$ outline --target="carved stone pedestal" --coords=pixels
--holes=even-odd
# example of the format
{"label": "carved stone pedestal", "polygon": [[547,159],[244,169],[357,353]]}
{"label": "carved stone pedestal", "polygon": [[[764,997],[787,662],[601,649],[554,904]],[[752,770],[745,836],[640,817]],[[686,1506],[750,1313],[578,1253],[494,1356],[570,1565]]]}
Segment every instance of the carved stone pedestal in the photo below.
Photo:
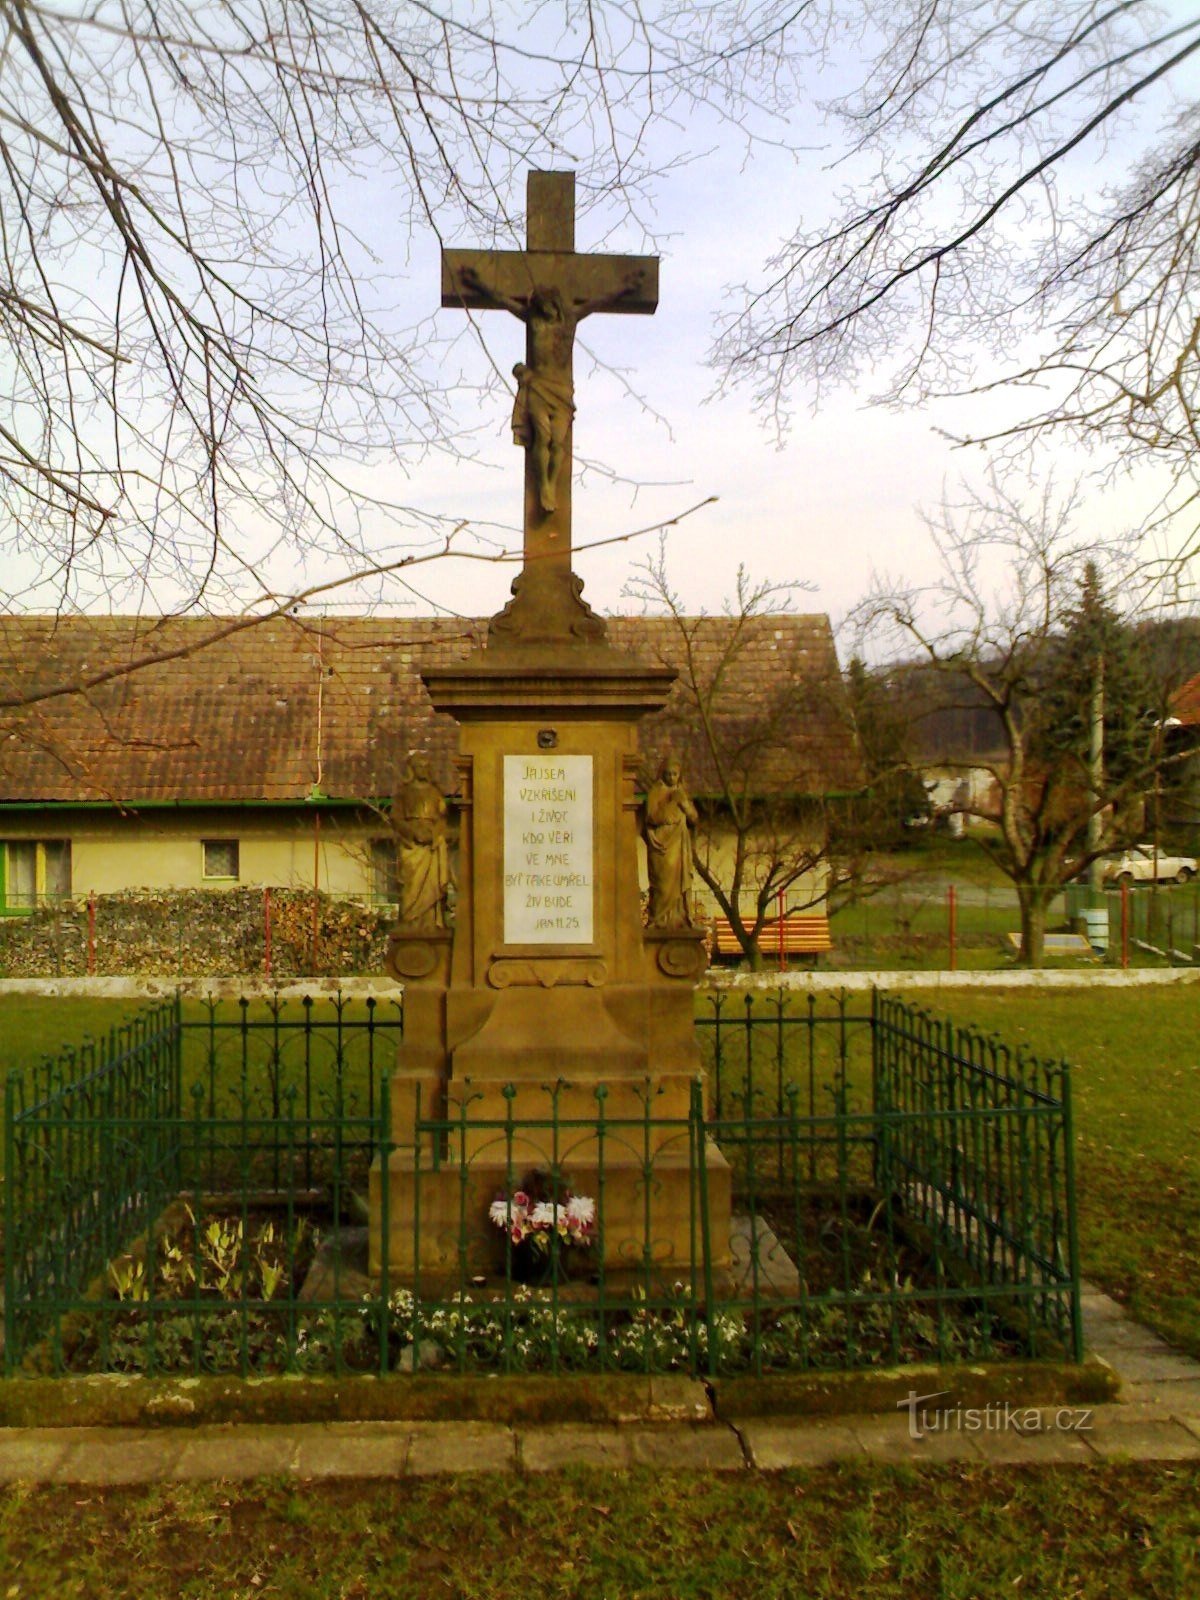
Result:
{"label": "carved stone pedestal", "polygon": [[425,675],[435,707],[460,723],[460,844],[456,925],[447,967],[444,941],[399,931],[390,942],[389,968],[406,982],[405,1040],[390,1085],[394,1152],[371,1178],[371,1264],[378,1273],[386,1249],[391,1272],[401,1278],[493,1260],[497,1233],[487,1207],[533,1169],[558,1173],[563,1183],[601,1204],[605,1268],[655,1261],[665,1269],[689,1269],[697,1245],[699,1198],[706,1193],[711,1248],[718,1265],[729,1250],[729,1169],[694,1119],[693,1087],[702,1067],[694,1036],[693,995],[706,964],[702,936],[695,929],[645,930],[638,876],[637,723],[664,703],[673,675],[585,638],[551,644],[508,642],[502,637],[467,663]]}

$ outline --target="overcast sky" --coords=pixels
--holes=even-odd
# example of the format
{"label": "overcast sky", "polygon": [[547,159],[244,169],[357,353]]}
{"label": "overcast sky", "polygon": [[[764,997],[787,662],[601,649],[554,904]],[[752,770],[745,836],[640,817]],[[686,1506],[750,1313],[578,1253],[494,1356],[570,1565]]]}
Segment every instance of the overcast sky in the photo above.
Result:
{"label": "overcast sky", "polygon": [[[731,599],[739,564],[756,580],[797,581],[796,606],[844,618],[880,571],[920,583],[934,572],[921,510],[986,477],[987,453],[954,448],[946,433],[979,434],[1021,414],[1008,394],[895,412],[868,405],[894,374],[862,371],[854,388],[821,397],[792,392],[790,426],[783,438],[752,407],[748,389],[722,392],[708,353],[731,284],[762,284],[765,261],[799,225],[816,226],[833,211],[835,192],[863,173],[842,165],[841,127],[824,125],[819,105],[857,81],[857,58],[825,59],[798,91],[789,86],[777,120],[757,101],[736,125],[703,108],[631,123],[617,145],[659,173],[628,196],[592,196],[580,183],[577,250],[661,255],[660,302],[655,317],[595,316],[583,325],[576,346],[574,541],[588,600],[599,610],[633,609],[623,590],[658,541],[623,537],[668,522],[667,569],[686,609],[718,611]],[[416,508],[415,519],[348,509],[342,550],[305,526],[268,561],[269,528],[254,525],[255,501],[236,523],[236,554],[206,597],[221,610],[342,579],[348,552],[391,562],[413,546],[394,542],[435,518],[431,547],[455,527],[454,546],[468,556],[521,547],[522,461],[511,439],[511,367],[523,356],[524,330],[510,314],[439,310],[441,244],[432,225],[411,226],[422,206],[370,138],[329,175],[350,231],[362,298],[402,329],[386,372],[416,372],[421,393],[447,395],[447,426],[464,430],[457,451],[417,456],[421,425],[382,415],[396,444],[362,463],[329,460],[331,473],[381,499]],[[452,557],[411,568],[408,587],[397,579],[335,590],[329,603],[487,616],[504,605],[514,568]],[[1142,103],[1109,145],[1080,148],[1062,177],[1065,202],[1125,178],[1131,158],[1170,107],[1163,97]],[[117,549],[118,579],[105,571],[78,603],[154,610],[194,599],[193,574],[168,573],[165,586],[142,589],[137,546]],[[1091,488],[1080,512],[1086,533],[1115,534],[1140,521],[1155,485],[1121,481]],[[58,602],[58,570],[32,536],[6,576],[15,603],[46,607]],[[534,160],[563,169],[589,166],[600,113],[592,100],[552,156],[539,153],[537,126],[527,129]],[[546,59],[526,41],[521,0],[498,6],[514,35],[504,46],[512,83]],[[518,249],[524,241],[523,174],[506,198],[513,227],[493,239],[453,233],[445,244]],[[92,268],[85,251],[66,250],[64,270],[86,302]],[[1067,486],[1087,463],[1065,457],[1042,459],[1037,472]],[[864,47],[854,25],[845,24],[835,44],[848,53]],[[1200,83],[1170,85],[1182,105],[1200,103]],[[219,127],[209,157],[217,168],[228,140]],[[272,173],[268,160],[259,179],[268,213]],[[120,133],[123,88],[108,109]],[[152,545],[160,534],[155,512],[142,530]],[[477,386],[495,373],[494,392],[480,403]],[[294,250],[302,264],[306,246],[301,215]],[[865,5],[858,26],[869,34],[875,13]],[[123,275],[124,256],[118,249],[107,270]],[[252,236],[244,264],[251,271],[259,240]],[[798,40],[794,62],[815,60]],[[621,7],[605,15],[633,26]],[[237,187],[239,218],[249,205]],[[206,528],[196,547],[208,557]],[[281,403],[294,400],[282,378]]]}
{"label": "overcast sky", "polygon": [[[729,283],[751,279],[801,214],[817,216],[838,176],[829,170],[835,145],[814,119],[810,128],[793,126],[812,146],[798,158],[760,147],[751,160],[713,129],[690,130],[705,158],[661,180],[649,218],[661,258],[659,309],[654,317],[595,316],[583,325],[576,345],[575,546],[653,525],[712,499],[668,534],[669,570],[688,609],[718,610],[730,599],[739,562],[755,577],[804,582],[795,604],[842,618],[864,594],[874,569],[920,579],[932,572],[931,548],[919,513],[966,478],[982,484],[987,453],[955,448],[938,428],[977,432],[1011,409],[1012,399],[964,401],[900,413],[868,406],[873,383],[824,401],[815,414],[806,395],[796,394],[792,425],[782,444],[754,413],[746,390],[717,395],[717,375],[707,362],[714,324]],[[395,491],[503,543],[518,544],[523,471],[519,452],[511,443],[509,402],[500,394],[477,415],[473,462],[427,462]],[[512,571],[451,559],[415,572],[411,608],[423,614],[431,603],[465,615],[492,614],[505,600]],[[507,313],[481,314],[473,331],[460,311],[438,310],[439,328],[462,333],[452,359],[467,366],[489,358],[503,374],[523,355],[523,328]],[[656,548],[651,538],[579,554],[589,602],[602,611],[634,608],[622,592],[636,563]],[[1089,493],[1085,516],[1091,533],[1118,532],[1140,520],[1151,489],[1123,481]],[[415,316],[438,304],[440,243],[431,235],[416,240],[397,274]],[[648,244],[631,222],[610,233],[581,193],[576,248],[640,253]],[[1098,184],[1119,172],[1120,147],[1081,167],[1077,177]],[[1064,454],[1043,464],[1066,485],[1088,464]],[[595,460],[632,482],[614,482],[578,463]],[[379,176],[379,208],[386,214],[387,177]],[[593,369],[587,351],[622,375]],[[385,591],[394,605],[406,602],[401,587]],[[454,238],[453,245],[487,245],[489,240]],[[488,341],[486,358],[476,349],[480,333]]]}

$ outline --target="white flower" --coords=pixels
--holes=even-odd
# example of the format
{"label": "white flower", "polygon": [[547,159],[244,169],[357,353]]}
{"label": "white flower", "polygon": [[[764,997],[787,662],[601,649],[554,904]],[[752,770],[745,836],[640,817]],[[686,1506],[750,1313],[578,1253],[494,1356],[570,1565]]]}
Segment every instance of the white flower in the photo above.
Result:
{"label": "white flower", "polygon": [[595,1220],[596,1209],[594,1200],[588,1196],[580,1195],[575,1195],[568,1201],[565,1209],[567,1218],[570,1223],[582,1228],[590,1226]]}

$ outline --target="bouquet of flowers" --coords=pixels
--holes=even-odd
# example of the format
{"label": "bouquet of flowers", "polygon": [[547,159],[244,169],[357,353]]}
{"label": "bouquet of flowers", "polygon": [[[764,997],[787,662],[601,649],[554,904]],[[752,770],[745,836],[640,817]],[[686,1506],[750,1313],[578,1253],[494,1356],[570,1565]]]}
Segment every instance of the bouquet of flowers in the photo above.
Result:
{"label": "bouquet of flowers", "polygon": [[595,1234],[595,1201],[589,1197],[563,1191],[560,1199],[543,1199],[521,1187],[508,1196],[499,1195],[491,1205],[489,1215],[493,1225],[508,1232],[514,1246],[529,1244],[534,1250],[549,1254],[555,1235],[561,1246],[589,1247]]}

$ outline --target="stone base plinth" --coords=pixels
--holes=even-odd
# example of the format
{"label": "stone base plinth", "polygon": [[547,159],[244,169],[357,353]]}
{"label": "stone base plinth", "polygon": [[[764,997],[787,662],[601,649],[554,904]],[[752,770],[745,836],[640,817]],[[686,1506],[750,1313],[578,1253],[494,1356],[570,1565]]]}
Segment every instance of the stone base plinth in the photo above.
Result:
{"label": "stone base plinth", "polygon": [[447,1135],[456,1158],[502,1157],[510,1150],[518,1177],[530,1168],[565,1170],[576,1188],[575,1175],[581,1164],[655,1160],[660,1151],[689,1149],[692,1079],[678,1075],[646,1080],[597,1081],[577,1078],[558,1084],[522,1079],[501,1083],[493,1079],[447,1085]]}
{"label": "stone base plinth", "polygon": [[389,970],[406,980],[404,1040],[390,1081],[392,1154],[370,1174],[371,1271],[387,1263],[396,1282],[424,1275],[454,1285],[504,1268],[504,1236],[488,1219],[489,1205],[537,1170],[594,1199],[600,1211],[604,1275],[654,1270],[689,1280],[698,1263],[721,1269],[730,1259],[730,1168],[706,1136],[692,1096],[702,1066],[693,1021],[693,995],[705,966],[704,936],[692,927],[645,930],[639,877],[641,796],[638,722],[665,704],[675,674],[605,643],[603,623],[586,613],[564,549],[561,560],[525,571],[517,603],[494,621],[489,648],[422,675],[434,707],[459,722],[457,897],[452,941],[439,931],[397,928],[389,944]]}
{"label": "stone base plinth", "polygon": [[[385,1181],[388,1189],[386,1249],[390,1279],[401,1284],[427,1274],[434,1281],[458,1283],[505,1270],[504,1234],[488,1219],[490,1203],[519,1184],[525,1172],[502,1156],[480,1155],[465,1165],[446,1160],[435,1169],[422,1154],[419,1164],[410,1149],[392,1153],[385,1173],[378,1158],[370,1172],[369,1270],[376,1278],[382,1270],[385,1245],[382,1194]],[[654,1159],[648,1182],[642,1164],[606,1158],[603,1167],[572,1161],[569,1177],[573,1191],[595,1198],[600,1215],[604,1272],[637,1269],[689,1274],[701,1257],[704,1234],[699,1182],[685,1138],[680,1150],[662,1149]],[[708,1140],[704,1152],[712,1269],[722,1271],[730,1266],[731,1173],[727,1161]],[[593,1246],[593,1271],[601,1264],[601,1249]]]}

